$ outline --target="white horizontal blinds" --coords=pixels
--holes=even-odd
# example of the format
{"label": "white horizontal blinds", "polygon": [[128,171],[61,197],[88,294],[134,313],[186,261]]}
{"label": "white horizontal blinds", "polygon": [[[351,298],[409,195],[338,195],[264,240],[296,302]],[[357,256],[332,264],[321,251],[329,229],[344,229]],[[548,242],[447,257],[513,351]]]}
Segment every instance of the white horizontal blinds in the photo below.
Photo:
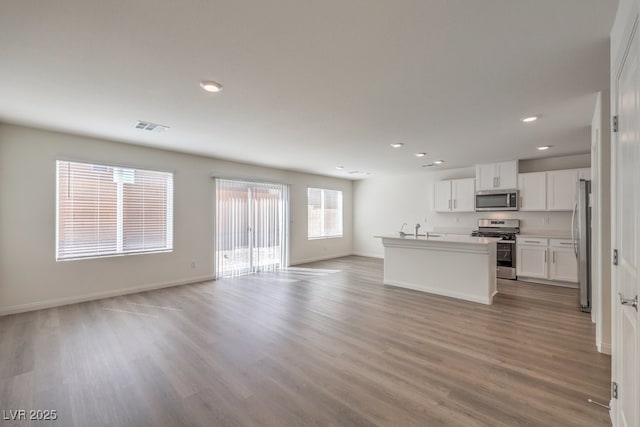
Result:
{"label": "white horizontal blinds", "polygon": [[168,250],[172,248],[173,208],[173,179],[171,173],[150,171],[74,162],[57,161],[57,244],[56,253],[57,259],[66,259],[158,250]]}
{"label": "white horizontal blinds", "polygon": [[314,238],[337,237],[342,236],[343,232],[343,202],[342,191],[313,188],[308,188],[308,238],[312,239]]}
{"label": "white horizontal blinds", "polygon": [[166,215],[170,211],[167,207],[171,194],[169,190],[172,186],[172,174],[143,170],[130,170],[131,174],[131,179],[123,181],[123,217],[122,221],[123,233],[122,243],[124,252],[154,250],[161,250],[171,247],[170,238],[172,226],[170,215]]}
{"label": "white horizontal blinds", "polygon": [[220,179],[216,179],[216,276],[225,277],[279,268],[288,264],[288,219],[289,187],[283,184],[263,183]]}
{"label": "white horizontal blinds", "polygon": [[58,161],[57,166],[57,198],[58,230],[57,239],[58,243],[57,258],[71,258],[81,256],[94,256],[115,251],[117,246],[117,229],[116,225],[117,207],[117,187],[112,178],[112,167]]}

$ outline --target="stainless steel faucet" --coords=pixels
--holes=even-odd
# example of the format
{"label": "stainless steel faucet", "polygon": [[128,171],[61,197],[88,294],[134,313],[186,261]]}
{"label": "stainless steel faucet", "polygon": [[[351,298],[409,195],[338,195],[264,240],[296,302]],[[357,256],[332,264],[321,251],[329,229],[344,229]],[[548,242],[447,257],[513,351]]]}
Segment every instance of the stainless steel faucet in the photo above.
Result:
{"label": "stainless steel faucet", "polygon": [[404,227],[408,225],[407,224],[406,222],[404,223],[403,223],[400,230],[400,234],[402,235],[406,234],[403,231]]}
{"label": "stainless steel faucet", "polygon": [[417,236],[418,238],[418,231],[421,226],[419,223],[417,225],[416,223],[415,230],[414,234],[416,238]]}

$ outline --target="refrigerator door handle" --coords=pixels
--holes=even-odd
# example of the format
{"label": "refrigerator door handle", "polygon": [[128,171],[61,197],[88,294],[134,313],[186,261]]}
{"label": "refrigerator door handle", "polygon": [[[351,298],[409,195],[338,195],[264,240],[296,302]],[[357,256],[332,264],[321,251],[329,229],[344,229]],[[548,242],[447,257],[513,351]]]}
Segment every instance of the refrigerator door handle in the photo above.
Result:
{"label": "refrigerator door handle", "polygon": [[578,258],[578,254],[577,243],[575,237],[575,217],[578,206],[578,203],[576,203],[573,210],[571,222],[571,236],[573,244],[574,250],[575,257]]}

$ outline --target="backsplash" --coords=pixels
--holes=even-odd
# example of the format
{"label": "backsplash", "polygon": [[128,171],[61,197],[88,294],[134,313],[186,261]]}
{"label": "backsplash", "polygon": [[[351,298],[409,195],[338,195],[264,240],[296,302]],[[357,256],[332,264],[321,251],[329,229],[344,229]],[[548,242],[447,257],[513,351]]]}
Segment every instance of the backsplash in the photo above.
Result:
{"label": "backsplash", "polygon": [[483,212],[461,213],[440,213],[431,211],[427,213],[423,221],[424,230],[429,230],[445,232],[459,232],[465,234],[477,228],[478,219],[518,219],[521,221],[520,226],[522,234],[537,234],[547,232],[551,235],[568,235],[571,231],[571,212]]}

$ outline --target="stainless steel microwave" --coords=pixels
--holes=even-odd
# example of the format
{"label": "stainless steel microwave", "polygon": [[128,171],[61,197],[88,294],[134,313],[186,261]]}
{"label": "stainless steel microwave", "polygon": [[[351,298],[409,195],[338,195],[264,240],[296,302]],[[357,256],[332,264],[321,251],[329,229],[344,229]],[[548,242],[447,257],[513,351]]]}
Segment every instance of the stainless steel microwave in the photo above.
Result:
{"label": "stainless steel microwave", "polygon": [[475,211],[517,211],[519,208],[519,197],[518,190],[490,190],[488,191],[482,191],[476,192],[475,207]]}

